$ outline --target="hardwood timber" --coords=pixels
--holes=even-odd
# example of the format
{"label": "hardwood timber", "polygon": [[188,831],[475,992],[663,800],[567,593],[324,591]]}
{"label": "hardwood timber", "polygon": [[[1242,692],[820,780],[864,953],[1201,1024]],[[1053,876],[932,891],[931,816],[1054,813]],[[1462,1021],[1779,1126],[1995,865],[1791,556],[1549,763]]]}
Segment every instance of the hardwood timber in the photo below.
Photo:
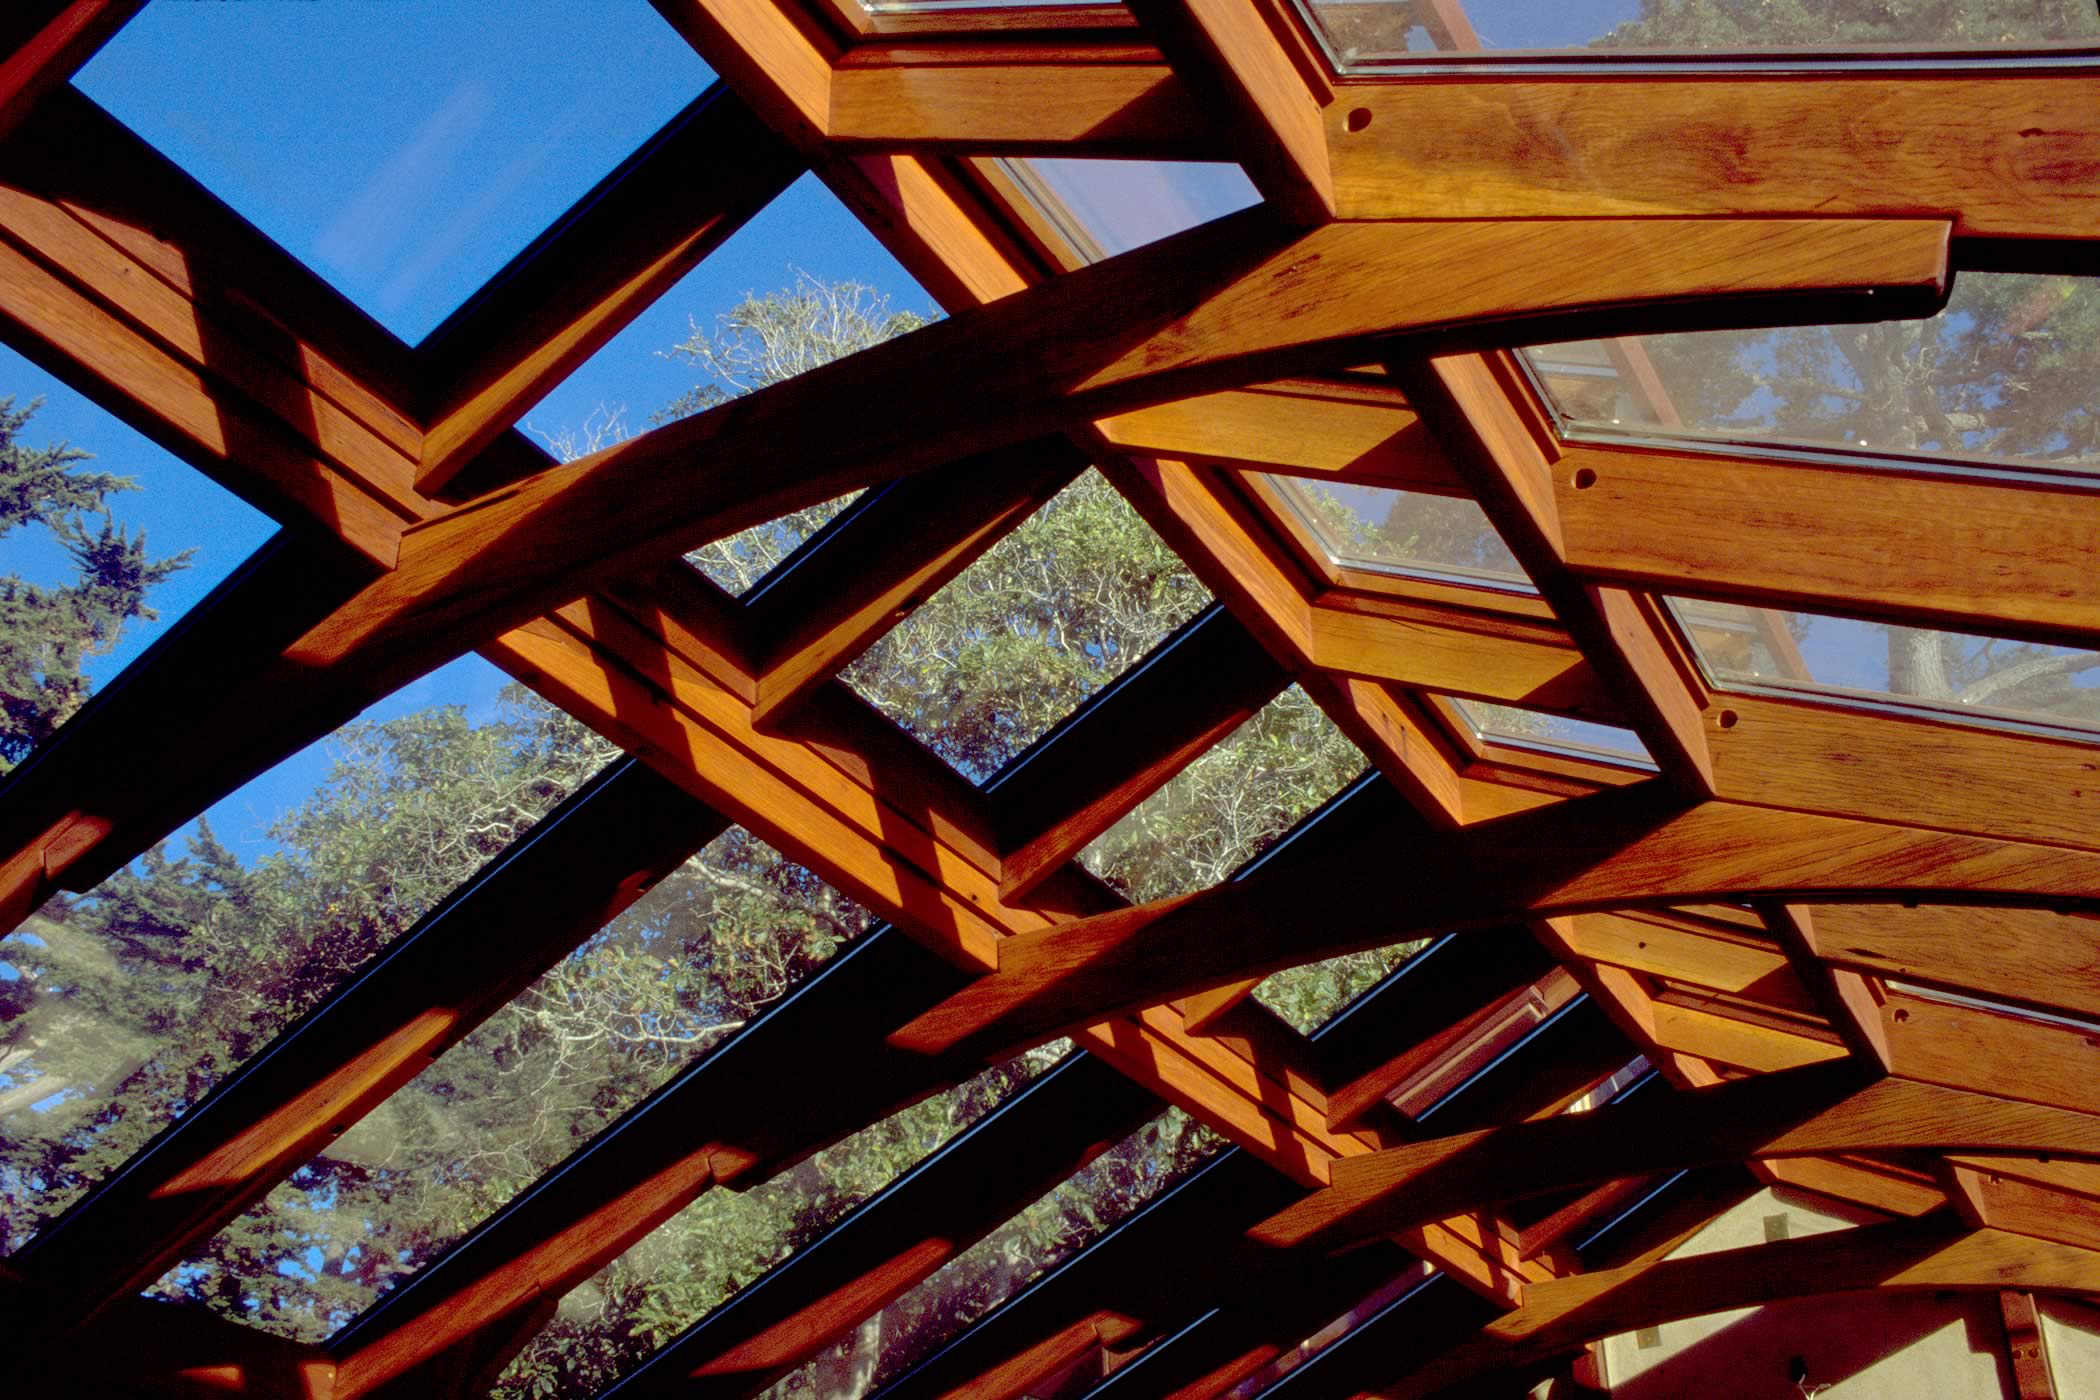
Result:
{"label": "hardwood timber", "polygon": [[[1944,284],[1944,223],[1699,222],[1681,228],[1668,266],[1657,266],[1643,235],[1622,224],[1336,224],[1296,234],[1254,209],[981,307],[475,500],[404,534],[397,567],[289,652],[300,667],[354,666],[391,687],[568,599],[702,542],[860,486],[1029,438],[1058,425],[1260,374],[1319,367],[1353,341],[1580,311],[1669,320],[1673,303],[1692,296],[1746,297],[1770,314],[1770,297],[1854,294],[1847,308],[1875,313],[1887,300],[1856,295],[1879,287],[1936,301]],[[929,381],[951,385],[950,409],[936,432],[888,409]],[[738,467],[760,443],[777,469],[759,476]],[[1109,306],[1129,332],[1104,338],[1098,329]],[[1380,275],[1396,264],[1410,268],[1405,279]]]}
{"label": "hardwood timber", "polygon": [[829,93],[832,70],[842,45],[802,22],[792,7],[765,0],[651,0],[658,12],[775,132],[806,153],[821,153],[829,120]]}
{"label": "hardwood timber", "polygon": [[1316,225],[1334,217],[1336,206],[1327,140],[1321,126],[1321,109],[1330,96],[1323,81],[1317,92],[1286,35],[1289,22],[1254,0],[1134,0],[1133,11],[1176,68],[1225,118],[1230,144],[1271,207],[1295,224]]}
{"label": "hardwood timber", "polygon": [[2056,1023],[1946,1002],[1888,987],[1881,1011],[1893,1072],[1932,1082],[2089,1112],[2100,1110],[2100,1084],[2091,1073],[2097,1032],[2088,1025]]}
{"label": "hardwood timber", "polygon": [[1282,690],[1288,678],[1228,612],[1214,604],[1090,702],[1102,711],[1099,720],[1054,731],[1021,762],[1004,771],[987,788],[1002,843],[1002,897],[1018,898],[1067,861],[1182,768],[1259,711]]}
{"label": "hardwood timber", "polygon": [[38,1235],[22,1254],[54,1310],[43,1322],[68,1328],[103,1299],[132,1297],[398,1089],[725,827],[727,822],[633,760],[626,758],[580,790],[386,949],[371,966],[261,1052],[163,1133],[133,1162]]}
{"label": "hardwood timber", "polygon": [[1558,627],[1486,612],[1412,605],[1399,600],[1356,596],[1336,592],[1323,596],[1308,613],[1308,643],[1313,663],[1326,671],[1608,723],[1625,718],[1618,698],[1584,654]]}
{"label": "hardwood timber", "polygon": [[1814,1005],[1783,951],[1753,940],[1731,938],[1712,926],[1669,910],[1580,915],[1568,921],[1563,941],[1568,950],[1583,958],[1738,994],[1799,1010],[1808,1010]]}
{"label": "hardwood timber", "polygon": [[1239,466],[1293,476],[1342,480],[1390,488],[1450,495],[1464,491],[1444,454],[1397,390],[1298,380],[1217,392],[1098,419],[1096,426],[1113,447],[1186,461]]}
{"label": "hardwood timber", "polygon": [[[2100,863],[2062,850],[1712,802],[1687,807],[1654,780],[1449,832],[1413,838],[1410,857],[1439,878],[1426,884],[1394,883],[1369,891],[1360,884],[1361,861],[1337,860],[1285,882],[1256,878],[1007,940],[999,946],[999,968],[906,1033],[922,1045],[1031,1043],[1134,1004],[1142,987],[1157,995],[1183,994],[1282,967],[1427,933],[1628,906],[1774,896],[1900,902],[1903,898],[2087,908],[2100,898]],[[1299,933],[1286,942],[1273,931],[1286,923]],[[1374,841],[1364,847],[1364,861],[1379,860]]]}
{"label": "hardwood timber", "polygon": [[922,602],[935,593],[1085,469],[1086,462],[1063,438],[1044,438],[870,491],[803,552],[772,572],[746,595],[742,631],[758,665],[753,715],[762,726],[776,720]]}
{"label": "hardwood timber", "polygon": [[1830,964],[1817,955],[1812,912],[1807,906],[1769,900],[1759,906],[1767,924],[1794,967],[1802,983],[1811,990],[1826,1019],[1855,1057],[1886,1072],[1890,1067],[1890,1053],[1875,989],[1855,970]]}
{"label": "hardwood timber", "polygon": [[[154,1400],[211,1400],[215,1397],[246,1396],[261,1400],[333,1400],[337,1365],[325,1349],[280,1338],[222,1317],[204,1307],[127,1296],[112,1306],[107,1323],[61,1354],[11,1351],[8,1375],[10,1387],[20,1394],[150,1397]],[[11,1315],[33,1314],[44,1310],[37,1285],[7,1265],[0,1265],[0,1305]]]}
{"label": "hardwood timber", "polygon": [[2100,919],[2034,910],[1925,906],[1815,906],[1810,930],[1811,946],[1819,956],[1849,967],[1910,980],[1929,982],[2090,1016],[2100,1016]]}
{"label": "hardwood timber", "polygon": [[2012,1175],[1981,1171],[1967,1165],[1948,1163],[1944,1179],[1963,1218],[1976,1226],[2100,1251],[2100,1203]]}
{"label": "hardwood timber", "polygon": [[1396,1397],[1433,1394],[1487,1368],[1560,1354],[1590,1339],[1732,1308],[1857,1291],[1976,1291],[2013,1287],[2042,1292],[2087,1293],[2100,1285],[2100,1252],[1937,1219],[1875,1226],[1585,1273],[1532,1286],[1522,1307],[1487,1324],[1479,1338],[1394,1384],[1377,1386],[1377,1394]]}
{"label": "hardwood timber", "polygon": [[[1325,112],[1338,212],[1342,218],[1414,217],[1510,218],[1829,213],[1905,217],[1941,211],[1955,218],[1958,235],[2053,239],[2089,238],[2100,196],[2100,121],[2089,98],[2090,70],[2069,63],[2062,70],[2004,69],[1950,75],[1827,73],[1804,77],[1616,76],[1607,81],[1448,78],[1356,86]],[[1348,115],[1359,110],[1369,117],[1360,131],[1347,130]]]}
{"label": "hardwood timber", "polygon": [[[2083,848],[2100,846],[2100,755],[2091,739],[1986,727],[1961,718],[1866,711],[1834,703],[1717,691],[1711,700],[1707,735],[1719,793],[1730,800]],[[1723,711],[1736,719],[1721,725]]]}
{"label": "hardwood timber", "polygon": [[1033,154],[1212,161],[1226,154],[1204,109],[1175,71],[1144,45],[1124,41],[1057,52],[1035,43],[903,46],[894,44],[851,50],[831,73],[827,137],[837,149],[956,150],[976,154]]}
{"label": "hardwood timber", "polygon": [[1100,1060],[1077,1054],[960,1135],[808,1247],[693,1325],[610,1392],[622,1395],[744,1396],[762,1390],[844,1330],[888,1304],[1160,1110],[1160,1103]]}
{"label": "hardwood timber", "polygon": [[1552,481],[1569,568],[1595,580],[1940,628],[2090,647],[2100,645],[2100,608],[2083,583],[2100,564],[2100,483],[2069,477],[2003,484],[1890,463],[1884,468],[1570,442],[1555,465]]}
{"label": "hardwood timber", "polygon": [[1709,796],[1716,788],[1702,721],[1702,699],[1696,677],[1675,659],[1661,635],[1666,628],[1650,602],[1622,589],[1585,583],[1566,569],[1564,532],[1552,488],[1558,445],[1550,427],[1536,414],[1507,357],[1446,356],[1400,370],[1398,377],[1475,492],[1498,533],[1602,677],[1628,708],[1627,720],[1669,780],[1689,796]]}
{"label": "hardwood timber", "polygon": [[[212,800],[313,737],[303,716],[265,723],[253,709],[227,706],[224,698],[285,644],[350,598],[372,576],[367,562],[327,541],[281,531],[188,611],[79,713],[8,776],[0,816],[0,925],[10,930],[59,889],[89,890]],[[165,737],[180,731],[186,742],[171,749]]]}
{"label": "hardwood timber", "polygon": [[2013,1373],[2017,1400],[2058,1400],[2047,1346],[2031,1293],[2012,1291],[2000,1291],[2001,1314],[2006,1332],[2007,1353]]}
{"label": "hardwood timber", "polygon": [[112,36],[142,8],[145,0],[26,0],[0,26],[0,142],[53,90],[61,86]]}
{"label": "hardwood timber", "polygon": [[806,167],[799,154],[717,83],[594,188],[418,347],[417,357],[433,398],[415,487],[426,495],[439,495],[471,459],[790,184]]}
{"label": "hardwood timber", "polygon": [[1395,1233],[1418,1221],[1568,1188],[1748,1159],[1921,1147],[1989,1151],[1969,1139],[1998,1139],[2004,1150],[2100,1157],[2100,1117],[1888,1077],[1866,1083],[1857,1065],[1838,1063],[1760,1075],[1696,1090],[1638,1095],[1627,1102],[1394,1148],[1337,1163],[1334,1183],[1249,1232],[1251,1240],[1267,1248],[1334,1252]]}

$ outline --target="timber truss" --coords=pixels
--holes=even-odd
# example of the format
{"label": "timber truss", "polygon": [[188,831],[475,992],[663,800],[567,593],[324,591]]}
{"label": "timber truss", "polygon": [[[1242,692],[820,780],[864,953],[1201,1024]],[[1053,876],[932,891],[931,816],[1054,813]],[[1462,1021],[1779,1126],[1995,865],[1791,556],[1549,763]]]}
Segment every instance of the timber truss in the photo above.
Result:
{"label": "timber truss", "polygon": [[[622,1382],[637,1393],[753,1394],[924,1277],[1167,1100],[1233,1141],[1235,1152],[955,1343],[910,1383],[925,1394],[1024,1395],[1092,1348],[1157,1343],[1123,1388],[1195,1400],[1225,1391],[1396,1278],[1436,1277],[1332,1346],[1306,1392],[1414,1394],[1529,1375],[1608,1333],[1805,1292],[1905,1289],[2100,1294],[2100,1082],[2085,1018],[2100,1016],[2100,753],[2089,740],[1712,687],[1658,601],[1665,591],[2100,647],[2100,517],[2089,485],[1567,441],[1509,347],[1557,338],[1928,315],[1965,268],[2089,269],[2100,223],[2100,85],[2078,63],[1801,74],[1338,78],[1292,12],[1267,0],[1184,0],[873,16],[848,0],[655,0],[722,80],[420,348],[396,341],[67,84],[141,0],[22,0],[0,25],[0,310],[10,342],[282,523],[283,533],[15,778],[0,817],[0,899],[10,928],[56,890],[84,891],[248,778],[449,658],[474,649],[632,755],[61,1220],[9,1267],[8,1352],[144,1393],[465,1394],[515,1354],[560,1296],[708,1189],[750,1183],[1020,1048],[1070,1035],[1088,1054]],[[743,825],[890,922],[718,1054],[686,1073],[322,1350],[135,1296],[729,823]],[[973,789],[833,679],[840,667],[1092,463],[1221,600],[1159,657],[1052,733],[1022,781]],[[928,328],[577,461],[556,465],[512,424],[804,170],[814,170],[951,313]],[[1245,879],[1131,908],[1074,863],[1080,849],[1295,679],[1378,770]],[[1537,587],[1517,597],[1327,565],[1261,507],[1259,473],[1475,499]],[[1261,205],[1117,257],[1093,260],[1000,156],[1238,160]],[[1442,938],[1329,1035],[1301,1037],[1246,995],[1271,970],[1424,934]],[[1761,1177],[1870,1207],[1890,1223],[1686,1260],[1662,1256]],[[703,542],[864,486],[874,494],[747,606],[679,562]],[[1449,723],[1447,695],[1624,725],[1645,743],[1654,771],[1477,737]],[[1428,1125],[1393,1104],[1395,1087],[1464,1058],[1525,997],[1576,1008]],[[1638,1053],[1668,1083],[1585,1115],[1556,1113]],[[1519,1228],[1511,1202],[1568,1202]]]}

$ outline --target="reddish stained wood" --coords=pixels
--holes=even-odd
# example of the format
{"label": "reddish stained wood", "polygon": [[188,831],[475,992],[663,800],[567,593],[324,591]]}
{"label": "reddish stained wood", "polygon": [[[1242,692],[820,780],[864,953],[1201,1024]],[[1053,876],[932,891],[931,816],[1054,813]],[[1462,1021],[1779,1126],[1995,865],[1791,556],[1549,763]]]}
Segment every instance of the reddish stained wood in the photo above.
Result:
{"label": "reddish stained wood", "polygon": [[2099,1035],[2094,1030],[1946,1002],[1888,987],[1881,1013],[1894,1072],[1922,1080],[2089,1112],[2100,1111],[2100,1084],[2091,1071]]}
{"label": "reddish stained wood", "polygon": [[768,726],[827,681],[835,671],[968,567],[1085,468],[1085,459],[1063,438],[1045,438],[980,459],[969,459],[880,490],[874,499],[857,502],[817,546],[776,571],[747,595],[739,629],[757,659],[754,718]]}
{"label": "reddish stained wood", "polygon": [[970,153],[1198,160],[1220,160],[1226,151],[1203,107],[1157,52],[1123,41],[1056,51],[1038,44],[890,45],[849,53],[830,76],[828,136],[835,149],[954,150]]}
{"label": "reddish stained wood", "polygon": [[1327,141],[1321,122],[1321,108],[1328,92],[1314,90],[1296,64],[1297,54],[1271,27],[1271,14],[1253,0],[1134,0],[1133,11],[1173,64],[1224,118],[1233,149],[1272,208],[1294,224],[1315,225],[1334,217],[1336,207]]}
{"label": "reddish stained wood", "polygon": [[0,26],[0,121],[0,140],[4,140],[47,93],[65,84],[76,70],[144,6],[144,0],[25,0]]}
{"label": "reddish stained wood", "polygon": [[663,779],[631,763],[553,812],[483,873],[386,950],[378,964],[285,1034],[161,1137],[145,1163],[112,1179],[41,1236],[29,1254],[39,1282],[61,1300],[65,1317],[140,1290],[385,1099],[727,825]]}
{"label": "reddish stained wood", "polygon": [[790,184],[806,168],[801,158],[734,97],[717,87],[697,101],[589,193],[418,347],[417,358],[431,404],[415,488],[426,495],[440,494],[470,460],[508,430],[514,419],[602,346]]}
{"label": "reddish stained wood", "polygon": [[2038,910],[1926,906],[1915,907],[1815,906],[1809,928],[1814,952],[1835,963],[1880,974],[1970,990],[1987,996],[2016,999],[2089,1016],[2100,1016],[2100,919]]}
{"label": "reddish stained wood", "polygon": [[1452,495],[1464,492],[1446,456],[1395,388],[1297,379],[1204,395],[1099,419],[1095,425],[1110,444],[1122,450],[1320,479],[1335,479],[1390,488]]}
{"label": "reddish stained wood", "polygon": [[[1196,894],[1084,920],[1002,942],[999,970],[908,1030],[915,1043],[1029,1043],[1134,1004],[1140,987],[1156,997],[1183,994],[1294,964],[1426,933],[1600,909],[1773,896],[1896,902],[1906,899],[2089,907],[2100,898],[2100,859],[2050,848],[1711,802],[1689,807],[1652,781],[1465,828],[1411,839],[1412,858],[1441,873],[1436,881],[1363,889],[1359,864],[1344,860],[1290,881],[1255,878]],[[1301,933],[1279,942],[1270,930],[1286,922]]]}
{"label": "reddish stained wood", "polygon": [[1588,577],[1672,591],[1878,618],[1911,625],[2090,646],[2100,644],[2100,607],[2084,584],[2100,566],[2100,533],[2090,481],[2000,483],[1891,465],[1885,469],[1570,442],[1555,465],[1553,483],[1569,568]]}
{"label": "reddish stained wood", "polygon": [[2100,1118],[1890,1077],[1863,1085],[1857,1066],[1838,1064],[1768,1074],[1678,1093],[1638,1096],[1624,1103],[1385,1150],[1336,1163],[1333,1184],[1250,1232],[1252,1240],[1268,1247],[1333,1252],[1396,1232],[1418,1221],[1578,1186],[1749,1159],[1914,1148],[1972,1149],[1971,1138],[1999,1140],[2011,1150],[2100,1157]]}
{"label": "reddish stained wood", "polygon": [[2100,1286],[2100,1252],[1990,1229],[1972,1230],[1938,1219],[1850,1229],[1804,1238],[1596,1271],[1531,1286],[1522,1307],[1491,1322],[1477,1339],[1377,1392],[1390,1398],[1432,1395],[1481,1372],[1564,1353],[1590,1339],[1712,1312],[1797,1298],[1860,1291],[1994,1291],[2009,1286],[2046,1292],[2087,1293]]}
{"label": "reddish stained wood", "polygon": [[1228,612],[1215,606],[1122,677],[1095,701],[1099,718],[1052,735],[1018,767],[1003,775],[989,795],[1002,846],[1002,896],[1017,899],[1068,860],[1191,761],[1254,715],[1281,691],[1288,677]]}
{"label": "reddish stained wood", "polygon": [[2018,1400],[2057,1400],[2057,1391],[2047,1347],[2032,1295],[2025,1292],[2005,1291],[2000,1293],[2001,1314],[2006,1332],[2007,1353],[2012,1367]]}
{"label": "reddish stained wood", "polygon": [[2100,127],[2085,70],[2074,63],[2054,72],[2017,69],[1929,77],[1914,73],[1823,73],[1797,77],[1615,76],[1608,81],[1522,80],[1444,77],[1355,86],[1326,112],[1338,211],[1343,218],[1404,217],[1501,218],[1818,212],[1907,217],[1936,210],[1955,217],[1961,234],[2070,240],[2089,236],[2100,194]]}
{"label": "reddish stained wood", "polygon": [[[467,641],[490,637],[574,596],[714,537],[863,485],[1041,434],[1058,424],[1254,376],[1317,367],[1362,338],[1552,313],[1642,307],[1659,320],[1686,296],[1828,296],[1882,285],[1936,301],[1944,283],[1945,225],[1930,223],[1861,226],[1811,221],[1697,222],[1681,227],[1666,267],[1644,255],[1645,237],[1617,223],[1332,225],[1296,235],[1251,210],[965,313],[464,505],[404,534],[399,565],[336,620],[302,640],[290,656],[300,666],[356,665],[396,686],[433,667]],[[939,431],[890,409],[930,381],[953,386]],[[741,468],[758,445],[781,470],[756,475]],[[1107,306],[1130,333],[1105,341],[1097,332]],[[1410,268],[1404,279],[1382,275],[1397,263]]]}

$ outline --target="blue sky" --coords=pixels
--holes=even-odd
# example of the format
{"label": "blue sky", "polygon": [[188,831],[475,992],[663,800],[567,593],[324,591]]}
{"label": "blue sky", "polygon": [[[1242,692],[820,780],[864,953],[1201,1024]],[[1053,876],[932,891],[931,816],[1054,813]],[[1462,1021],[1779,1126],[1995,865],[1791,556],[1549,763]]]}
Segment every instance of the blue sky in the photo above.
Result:
{"label": "blue sky", "polygon": [[[645,0],[505,0],[505,25],[491,29],[483,4],[446,0],[209,4],[156,0],[81,72],[77,85],[398,334],[413,340],[428,330],[711,82],[711,73]],[[525,416],[546,432],[580,424],[596,407],[626,405],[633,427],[693,383],[687,370],[658,354],[744,297],[790,284],[798,268],[826,280],[857,279],[888,293],[899,307],[928,310],[933,302],[814,177],[805,177]],[[117,519],[145,532],[155,555],[194,550],[192,565],[153,593],[161,624],[130,627],[116,652],[89,667],[102,685],[273,533],[275,523],[1,344],[0,396],[45,400],[23,437],[34,447],[62,440],[95,454],[95,467],[136,478],[141,489],[114,498]],[[263,829],[312,791],[330,762],[324,740],[209,809],[215,829],[247,860],[271,849]],[[502,673],[468,655],[367,711],[381,719],[440,703],[464,704],[477,719],[494,715]],[[41,530],[0,537],[0,570],[48,586],[68,581],[68,560]]]}

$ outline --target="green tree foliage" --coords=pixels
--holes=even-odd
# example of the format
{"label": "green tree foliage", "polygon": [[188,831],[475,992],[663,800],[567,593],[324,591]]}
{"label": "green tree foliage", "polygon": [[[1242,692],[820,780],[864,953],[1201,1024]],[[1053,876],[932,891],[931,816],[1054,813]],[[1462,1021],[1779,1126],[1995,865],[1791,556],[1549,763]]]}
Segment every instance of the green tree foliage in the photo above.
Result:
{"label": "green tree foliage", "polygon": [[[200,824],[181,855],[158,849],[86,898],[56,902],[7,947],[9,1058],[0,1062],[1,1178],[16,1245],[401,931],[610,756],[610,746],[540,703],[515,692],[502,719],[476,727],[454,708],[350,726],[335,738],[336,764],[313,797],[270,829],[281,851],[245,868]],[[326,1337],[672,1076],[759,1014],[869,925],[866,913],[743,831],[730,831],[694,858],[159,1283],[159,1295],[202,1300],[241,1321],[307,1340]],[[987,777],[1206,605],[1209,596],[1106,481],[1087,473],[849,667],[848,681],[974,781]],[[1053,1044],[910,1107],[745,1192],[711,1191],[570,1296],[501,1382],[505,1396],[588,1394],[794,1251],[1067,1052]],[[1134,899],[1214,883],[1361,772],[1363,757],[1295,687],[1195,764],[1086,853],[1094,870]],[[795,1393],[855,1398],[1127,1213],[1219,1145],[1205,1129],[1170,1113],[1113,1149],[785,1385]],[[685,413],[916,326],[866,289],[800,280],[785,292],[744,301],[717,329],[678,348],[706,378],[664,413]],[[1261,993],[1301,1025],[1313,1025],[1405,954],[1398,949],[1277,976]],[[823,523],[821,507],[711,545],[695,561],[729,589],[748,587]],[[619,435],[613,414],[556,444],[580,452]]]}
{"label": "green tree foliage", "polygon": [[18,764],[88,700],[92,685],[82,669],[90,658],[110,652],[126,622],[156,618],[146,601],[147,591],[187,565],[190,552],[157,560],[148,556],[144,532],[130,533],[111,515],[109,497],[137,487],[131,478],[80,469],[93,456],[62,442],[36,449],[21,439],[40,402],[17,409],[11,396],[0,399],[0,540],[18,530],[42,529],[63,549],[75,568],[74,582],[56,587],[39,587],[12,573],[0,577],[0,774]]}

